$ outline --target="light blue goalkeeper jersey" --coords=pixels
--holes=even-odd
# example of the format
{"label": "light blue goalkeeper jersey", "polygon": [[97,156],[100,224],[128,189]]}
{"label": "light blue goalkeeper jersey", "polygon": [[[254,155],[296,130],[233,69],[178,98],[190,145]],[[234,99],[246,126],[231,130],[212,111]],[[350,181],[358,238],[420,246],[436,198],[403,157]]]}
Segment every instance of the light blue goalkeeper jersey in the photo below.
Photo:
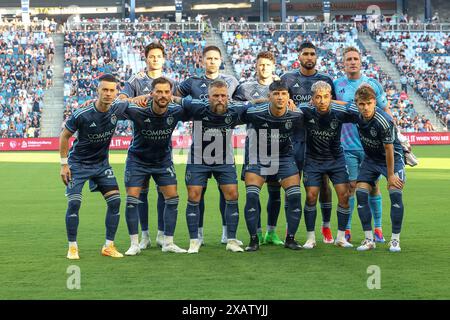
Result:
{"label": "light blue goalkeeper jersey", "polygon": [[[337,100],[353,103],[356,91],[363,84],[368,84],[374,89],[377,99],[377,106],[383,110],[384,110],[387,105],[386,95],[382,86],[378,81],[372,78],[362,75],[359,79],[355,80],[342,77],[334,81],[334,84]],[[347,123],[342,125],[341,138],[342,147],[345,151],[358,150],[363,150],[359,135],[358,130],[354,124]]]}

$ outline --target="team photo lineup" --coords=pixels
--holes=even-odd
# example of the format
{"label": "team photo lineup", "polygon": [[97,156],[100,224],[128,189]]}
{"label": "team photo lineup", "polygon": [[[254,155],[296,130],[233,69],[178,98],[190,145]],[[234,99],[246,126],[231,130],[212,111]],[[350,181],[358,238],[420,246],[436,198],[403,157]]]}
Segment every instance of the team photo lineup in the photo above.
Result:
{"label": "team photo lineup", "polygon": [[[169,0],[98,0],[94,5],[86,0],[10,0],[0,3],[0,279],[0,300],[150,300],[142,310],[162,311],[168,318],[225,317],[232,314],[276,318],[296,300],[450,300],[450,284],[446,279],[450,259],[447,240],[450,169],[450,2],[439,0],[314,1],[308,0]],[[314,307],[314,313],[335,309]],[[111,310],[128,308],[117,303]]]}
{"label": "team photo lineup", "polygon": [[[232,252],[257,251],[261,244],[283,245],[291,250],[312,249],[316,246],[315,225],[319,197],[322,213],[322,234],[324,242],[344,248],[352,248],[350,221],[356,203],[364,234],[364,240],[357,250],[364,251],[376,248],[376,243],[385,243],[381,225],[381,198],[377,182],[381,175],[387,178],[391,205],[392,234],[388,250],[392,252],[400,252],[400,234],[404,212],[402,197],[405,180],[405,155],[393,119],[388,113],[386,96],[382,87],[376,80],[361,75],[361,54],[356,47],[346,47],[343,56],[346,76],[335,81],[315,69],[317,59],[315,45],[305,41],[298,49],[299,69],[285,74],[278,78],[274,74],[275,58],[271,52],[260,52],[256,59],[256,79],[240,84],[234,77],[220,74],[221,52],[217,46],[206,46],[203,51],[204,75],[191,77],[178,84],[164,76],[165,47],[159,43],[151,43],[145,47],[147,71],[132,76],[126,83],[123,91],[118,92],[116,77],[107,73],[98,79],[98,99],[77,110],[67,121],[60,140],[61,176],[65,185],[68,202],[66,225],[69,244],[67,259],[79,259],[77,241],[78,217],[82,200],[81,191],[85,182],[89,181],[90,191],[100,191],[107,203],[106,224],[106,240],[101,254],[113,257],[123,257],[113,243],[119,222],[121,198],[112,167],[108,164],[108,149],[118,119],[128,119],[133,122],[133,140],[127,154],[125,177],[126,197],[125,216],[131,243],[124,255],[135,256],[151,244],[148,229],[148,183],[152,176],[158,187],[158,230],[156,242],[163,252],[198,253],[203,243],[204,192],[209,178],[214,177],[218,184],[223,230],[221,242]],[[179,199],[177,192],[177,179],[172,161],[171,135],[178,121],[194,121],[193,139],[185,175],[188,196],[186,218],[190,239],[189,250],[182,249],[174,243],[174,237]],[[241,124],[247,124],[246,152],[242,175],[246,190],[244,216],[250,239],[245,249],[236,237],[239,216],[237,178],[231,141],[232,128]],[[285,210],[287,225],[284,242],[274,230],[280,211],[280,187],[285,190]],[[266,181],[269,192],[267,233],[262,235],[260,191]],[[332,210],[330,179],[338,198],[336,206],[338,228],[335,241],[330,226]],[[294,239],[303,213],[308,239],[302,246]],[[302,174],[306,192],[304,205],[302,204],[300,184]],[[76,131],[78,135],[69,152],[69,139]],[[337,95],[335,86],[347,88]],[[372,231],[372,215],[376,229]],[[139,225],[141,225],[141,241],[139,241]],[[342,145],[352,145],[347,151]]]}

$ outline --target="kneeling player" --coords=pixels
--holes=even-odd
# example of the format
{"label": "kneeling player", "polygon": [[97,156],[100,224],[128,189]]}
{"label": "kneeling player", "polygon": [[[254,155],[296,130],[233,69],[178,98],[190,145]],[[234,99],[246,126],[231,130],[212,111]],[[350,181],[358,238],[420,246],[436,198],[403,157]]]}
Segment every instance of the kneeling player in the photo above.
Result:
{"label": "kneeling player", "polygon": [[373,187],[380,175],[384,175],[388,181],[388,186],[391,203],[391,210],[392,234],[389,251],[394,252],[398,252],[401,250],[400,245],[400,234],[404,211],[402,196],[402,192],[405,180],[404,161],[404,157],[401,145],[397,137],[397,132],[391,117],[380,109],[376,108],[376,95],[371,87],[362,85],[355,93],[355,101],[360,114],[356,116],[358,130],[365,153],[365,157],[358,176],[356,193],[358,205],[358,212],[365,235],[365,239],[362,244],[356,250],[361,251],[373,249],[376,247],[373,237],[371,221],[371,211],[368,200],[370,187]]}

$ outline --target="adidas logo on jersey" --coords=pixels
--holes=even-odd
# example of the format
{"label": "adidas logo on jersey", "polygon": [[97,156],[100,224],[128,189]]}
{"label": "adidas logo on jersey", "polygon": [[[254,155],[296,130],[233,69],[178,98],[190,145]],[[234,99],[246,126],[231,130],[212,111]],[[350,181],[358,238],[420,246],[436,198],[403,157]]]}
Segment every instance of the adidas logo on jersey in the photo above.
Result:
{"label": "adidas logo on jersey", "polygon": [[266,124],[265,122],[262,126],[262,127],[266,127],[267,129],[268,125],[267,122]]}
{"label": "adidas logo on jersey", "polygon": [[206,83],[203,83],[200,87],[205,88],[203,87],[207,87]]}
{"label": "adidas logo on jersey", "polygon": [[90,126],[91,127],[96,127],[96,125],[94,121]]}
{"label": "adidas logo on jersey", "polygon": [[297,88],[299,87],[299,84],[297,83],[292,87]]}
{"label": "adidas logo on jersey", "polygon": [[253,97],[259,97],[260,95],[259,96],[258,92],[255,92],[253,95]]}
{"label": "adidas logo on jersey", "polygon": [[307,122],[314,124],[315,124],[315,123],[314,119],[312,119]]}
{"label": "adidas logo on jersey", "polygon": [[144,122],[150,123],[151,122],[150,118],[147,118]]}
{"label": "adidas logo on jersey", "polygon": [[211,120],[207,117],[205,117],[203,118],[201,119],[207,121]]}
{"label": "adidas logo on jersey", "polygon": [[142,90],[145,92],[149,92],[151,90],[147,87],[146,87]]}

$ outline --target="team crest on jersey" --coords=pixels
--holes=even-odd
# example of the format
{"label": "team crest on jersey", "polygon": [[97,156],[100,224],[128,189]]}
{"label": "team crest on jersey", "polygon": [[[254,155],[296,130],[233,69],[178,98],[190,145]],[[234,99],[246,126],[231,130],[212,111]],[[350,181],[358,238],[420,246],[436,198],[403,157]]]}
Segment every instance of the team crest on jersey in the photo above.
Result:
{"label": "team crest on jersey", "polygon": [[175,119],[171,116],[170,115],[167,119],[167,125],[169,125],[169,126],[173,124],[174,120]]}
{"label": "team crest on jersey", "polygon": [[288,130],[292,128],[292,121],[287,121],[285,124],[285,128]]}
{"label": "team crest on jersey", "polygon": [[116,125],[117,121],[117,118],[115,114],[114,113],[111,117],[111,123],[114,125]]}
{"label": "team crest on jersey", "polygon": [[339,125],[337,120],[335,119],[333,119],[330,124],[330,126],[333,130],[339,127],[337,126]]}
{"label": "team crest on jersey", "polygon": [[373,126],[370,130],[370,134],[374,137],[378,136],[377,135],[377,132],[375,128]]}
{"label": "team crest on jersey", "polygon": [[225,119],[225,122],[228,126],[232,121],[232,116],[231,115],[227,115]]}

